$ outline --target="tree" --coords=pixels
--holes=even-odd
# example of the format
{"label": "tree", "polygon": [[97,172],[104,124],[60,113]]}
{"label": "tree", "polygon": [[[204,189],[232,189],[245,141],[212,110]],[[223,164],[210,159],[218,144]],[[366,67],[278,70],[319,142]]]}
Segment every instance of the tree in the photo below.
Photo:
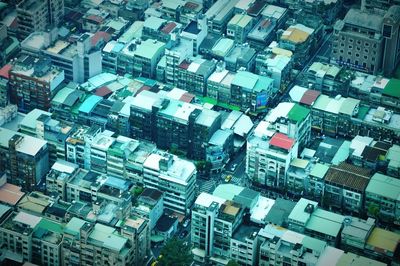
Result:
{"label": "tree", "polygon": [[168,241],[162,249],[160,253],[159,259],[157,265],[166,266],[189,266],[192,262],[192,257],[191,250],[189,245],[185,245],[184,242],[174,237]]}
{"label": "tree", "polygon": [[240,266],[236,261],[232,260],[230,260],[227,264],[226,266]]}

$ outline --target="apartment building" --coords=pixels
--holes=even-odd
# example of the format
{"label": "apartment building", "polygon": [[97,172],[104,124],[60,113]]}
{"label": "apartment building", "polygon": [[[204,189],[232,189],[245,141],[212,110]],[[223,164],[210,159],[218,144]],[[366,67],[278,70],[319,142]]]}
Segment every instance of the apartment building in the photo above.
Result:
{"label": "apartment building", "polygon": [[61,251],[63,236],[63,225],[54,221],[22,211],[17,212],[11,212],[0,226],[0,233],[3,245],[3,249],[15,260],[20,263],[27,262],[43,265],[60,265],[62,258]]}
{"label": "apartment building", "polygon": [[65,150],[66,156],[66,161],[71,162],[78,164],[80,168],[90,169],[90,145],[94,138],[102,131],[100,127],[96,125],[91,127],[85,126],[79,126],[75,128],[66,141],[66,146]]}
{"label": "apartment building", "polygon": [[143,164],[147,157],[152,153],[156,151],[156,147],[153,143],[147,142],[140,142],[136,140],[122,136],[118,136],[113,143],[108,147],[107,152],[107,174],[112,176],[119,177],[129,180],[135,183],[143,183]]}
{"label": "apartment building", "polygon": [[321,240],[304,235],[284,228],[269,224],[260,230],[258,235],[262,242],[260,247],[259,258],[259,266],[276,265],[318,265],[317,263],[322,256],[327,246],[328,246],[326,242]]}
{"label": "apartment building", "polygon": [[48,58],[43,57],[39,58],[28,55],[23,55],[14,63],[9,73],[10,99],[12,103],[18,105],[20,111],[24,112],[28,112],[36,108],[48,111],[51,107],[50,102],[56,91],[58,86],[64,81],[64,71],[56,67],[52,67]]}
{"label": "apartment building", "polygon": [[73,176],[78,169],[78,165],[73,163],[68,162],[63,160],[59,160],[53,164],[49,172],[46,176],[46,194],[51,195],[56,195],[63,199],[67,199],[66,192],[66,184],[69,179]]}
{"label": "apartment building", "polygon": [[247,142],[246,165],[246,172],[253,184],[283,189],[287,183],[286,179],[287,171],[293,158],[297,158],[298,146],[298,142],[295,140],[282,133],[272,131],[267,129],[267,122],[261,122],[252,135],[250,135]]}
{"label": "apartment building", "polygon": [[360,213],[363,209],[365,194],[365,190],[371,178],[370,170],[352,165],[343,162],[336,166],[332,165],[326,174],[325,179],[325,186],[324,197],[325,201],[324,205],[334,207],[354,213]]}
{"label": "apartment building", "polygon": [[304,89],[300,89],[296,85],[293,89],[292,99],[296,102],[311,106],[312,125],[312,129],[323,134],[334,136],[339,135],[349,137],[354,137],[358,135],[372,137],[373,139],[396,143],[398,143],[400,134],[398,121],[399,115],[391,110],[380,106],[376,108],[370,106],[366,104],[360,104],[360,99],[348,98],[337,95],[334,99],[317,91]]}
{"label": "apartment building", "polygon": [[135,258],[134,253],[134,249],[129,238],[121,234],[114,228],[97,223],[93,224],[74,217],[65,226],[63,234],[62,253],[63,255],[61,263],[63,265],[68,265],[72,264],[81,265],[85,263],[94,264],[132,265]]}
{"label": "apartment building", "polygon": [[250,225],[247,225],[242,223],[236,230],[232,236],[231,241],[230,253],[231,252],[230,258],[235,261],[236,261],[242,265],[252,266],[253,265],[258,265],[259,243],[259,236],[258,238],[259,227]]}
{"label": "apartment building", "polygon": [[353,9],[350,9],[343,20],[335,22],[334,31],[333,56],[332,60],[340,65],[345,65],[364,72],[374,74],[383,71],[385,75],[390,75],[395,69],[400,59],[399,32],[399,26],[400,6],[390,6],[383,15],[373,11]]}
{"label": "apartment building", "polygon": [[102,61],[102,55],[100,50],[93,44],[92,39],[96,37],[95,35],[88,33],[82,34],[76,42],[67,41],[61,39],[57,39],[57,31],[55,30],[46,32],[40,31],[30,34],[25,40],[21,42],[21,49],[26,53],[33,55],[41,53],[50,58],[51,64],[62,70],[64,70],[65,80],[81,83],[102,72],[102,64],[98,63]]}
{"label": "apartment building", "polygon": [[65,146],[66,140],[71,132],[72,132],[75,124],[67,122],[57,120],[51,118],[51,113],[43,111],[39,109],[35,109],[26,114],[19,124],[19,131],[24,134],[47,141],[48,142],[49,156],[49,162],[51,166],[54,163],[59,159],[65,159]]}
{"label": "apartment building", "polygon": [[29,0],[25,0],[18,3],[16,10],[17,10],[17,18],[18,24],[17,35],[20,40],[24,39],[30,34],[36,31],[44,31],[48,27],[57,27],[60,23],[63,18],[64,14],[64,0],[43,0],[39,1]]}
{"label": "apartment building", "polygon": [[289,137],[295,139],[299,144],[300,149],[307,146],[310,141],[311,135],[311,113],[309,109],[305,107],[298,104],[284,102],[280,103],[266,115],[264,119],[267,123],[264,125],[268,125],[268,130],[273,130],[285,134]]}
{"label": "apartment building", "polygon": [[4,128],[0,128],[0,149],[1,171],[6,173],[8,178],[8,182],[14,184],[21,186],[24,190],[29,191],[33,190],[49,170],[49,155],[48,146],[46,141],[21,134]]}
{"label": "apartment building", "polygon": [[285,31],[281,32],[279,39],[279,47],[285,49],[289,50],[293,52],[292,60],[295,68],[299,67],[303,63],[301,63],[309,58],[312,50],[314,49],[315,43],[315,29],[306,26],[302,24],[296,24],[288,27]]}
{"label": "apartment building", "polygon": [[253,18],[250,16],[246,14],[235,14],[229,22],[228,21],[226,33],[228,37],[232,37],[235,41],[237,43],[244,43],[246,40],[248,34],[252,28],[253,26]]}
{"label": "apartment building", "polygon": [[192,213],[191,242],[192,240],[193,247],[192,251],[195,261],[202,263],[223,262],[227,263],[231,253],[230,249],[233,232],[238,228],[242,221],[244,209],[239,204],[205,193],[201,193],[196,199]]}
{"label": "apartment building", "polygon": [[150,188],[145,188],[137,199],[138,205],[134,207],[133,212],[148,219],[149,223],[149,228],[151,232],[154,229],[157,223],[160,218],[164,213],[164,193],[156,189]]}
{"label": "apartment building", "polygon": [[273,85],[274,88],[279,89],[279,91],[285,91],[291,79],[292,62],[292,58],[293,53],[291,51],[276,47],[270,46],[264,50],[258,53],[255,59],[255,73],[262,75],[268,76],[274,80]]}
{"label": "apartment building", "polygon": [[317,202],[301,198],[293,209],[289,215],[288,220],[289,225],[288,229],[319,239],[326,242],[330,245],[335,247],[339,246],[341,237],[341,230],[342,230],[345,217],[342,215],[327,211],[319,208]]}
{"label": "apartment building", "polygon": [[206,19],[207,17],[208,31],[211,32],[216,32],[214,33],[220,34],[224,33],[228,22],[232,17],[234,14],[234,8],[238,1],[239,0],[218,0],[209,8],[205,14]]}
{"label": "apartment building", "polygon": [[142,42],[134,48],[132,48],[131,44],[129,45],[130,49],[134,50],[134,57],[133,74],[139,76],[154,78],[156,72],[155,72],[157,64],[161,58],[164,54],[165,48],[165,43],[149,39]]}
{"label": "apartment building", "polygon": [[[257,75],[247,71],[238,71],[235,75],[230,85],[231,97],[228,103],[238,107],[243,111],[249,110],[252,112],[258,112],[266,108],[267,103],[270,99],[273,91],[273,81],[271,78],[259,75]],[[211,96],[214,93],[210,92]]]}
{"label": "apartment building", "polygon": [[400,215],[400,184],[399,179],[394,178],[380,173],[375,173],[372,177],[365,190],[365,208],[369,216],[375,217],[385,221],[392,222],[396,224],[400,223],[399,219]]}
{"label": "apartment building", "polygon": [[206,96],[207,92],[207,80],[209,76],[213,73],[216,67],[215,61],[208,60],[196,57],[192,59],[187,59],[181,62],[177,68],[177,84],[178,88],[183,88],[189,92],[201,96]]}
{"label": "apartment building", "polygon": [[149,155],[143,165],[144,169],[143,178],[143,182],[146,188],[147,187],[160,190],[164,193],[164,207],[186,216],[189,214],[195,200],[196,167],[193,163],[186,160],[181,159],[176,156],[160,151],[160,152]]}
{"label": "apartment building", "polygon": [[307,75],[308,83],[312,85],[312,89],[320,91],[324,94],[331,96],[335,96],[339,94],[343,96],[348,96],[348,90],[351,80],[353,76],[352,72],[345,69],[343,67],[325,64],[318,62],[314,62],[307,71]]}

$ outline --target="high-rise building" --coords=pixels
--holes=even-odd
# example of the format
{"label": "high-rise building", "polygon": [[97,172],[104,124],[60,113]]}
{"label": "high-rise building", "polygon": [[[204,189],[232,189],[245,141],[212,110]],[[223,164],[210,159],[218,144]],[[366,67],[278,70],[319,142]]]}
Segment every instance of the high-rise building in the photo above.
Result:
{"label": "high-rise building", "polygon": [[12,103],[17,104],[20,111],[24,112],[28,112],[36,108],[37,108],[47,111],[51,108],[51,100],[58,88],[57,88],[64,80],[64,71],[56,67],[51,66],[49,58],[39,58],[28,55],[23,55],[14,63],[9,75],[10,97]]}
{"label": "high-rise building", "polygon": [[8,178],[8,182],[14,184],[21,186],[25,190],[29,191],[35,188],[35,187],[47,173],[49,169],[49,155],[48,146],[46,141],[21,134],[4,128],[0,128],[0,172],[5,172]]}
{"label": "high-rise building", "polygon": [[159,153],[154,153],[147,157],[144,163],[143,183],[146,187],[161,190],[164,194],[164,207],[185,215],[189,214],[195,199],[196,167],[192,162],[178,158],[179,157],[163,152],[157,152]]}
{"label": "high-rise building", "polygon": [[376,74],[382,71],[385,74],[391,74],[395,69],[400,60],[400,18],[400,6],[391,6],[384,14],[368,10],[350,9],[343,20],[338,20],[335,24],[334,31],[333,55],[331,60],[340,65],[345,65],[358,70],[369,73]]}
{"label": "high-rise building", "polygon": [[64,0],[22,0],[17,6],[17,14],[18,28],[17,35],[20,40],[24,39],[33,32],[38,31],[44,31],[48,26],[53,27],[57,27],[63,19],[64,15]]}
{"label": "high-rise building", "polygon": [[194,256],[194,260],[202,263],[206,263],[213,260],[213,257],[230,257],[230,249],[233,232],[239,227],[242,222],[244,210],[240,204],[215,196],[202,192],[196,200],[192,213],[191,239],[193,246],[192,252]]}

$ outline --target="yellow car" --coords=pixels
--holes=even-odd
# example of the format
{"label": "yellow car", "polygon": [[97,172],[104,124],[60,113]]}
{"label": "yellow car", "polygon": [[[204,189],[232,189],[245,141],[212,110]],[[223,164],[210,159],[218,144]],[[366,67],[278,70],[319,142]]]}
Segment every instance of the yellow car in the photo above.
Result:
{"label": "yellow car", "polygon": [[225,182],[230,182],[232,178],[232,176],[231,175],[227,175],[225,178]]}

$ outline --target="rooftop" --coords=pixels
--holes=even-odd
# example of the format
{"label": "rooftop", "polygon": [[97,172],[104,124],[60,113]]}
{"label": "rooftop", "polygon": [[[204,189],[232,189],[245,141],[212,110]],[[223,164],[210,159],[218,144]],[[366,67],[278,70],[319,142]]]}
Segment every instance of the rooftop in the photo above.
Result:
{"label": "rooftop", "polygon": [[395,201],[400,201],[400,179],[395,178],[379,173],[375,173],[371,178],[371,179],[366,189],[366,193],[369,193],[381,196],[389,199]]}
{"label": "rooftop", "polygon": [[270,145],[287,150],[290,150],[294,144],[295,142],[295,140],[291,138],[290,139],[287,135],[280,133],[275,133],[270,140]]}
{"label": "rooftop", "polygon": [[370,180],[371,176],[370,170],[343,162],[336,166],[332,165],[326,174],[325,181],[330,183],[359,191],[364,191],[368,184]]}
{"label": "rooftop", "polygon": [[394,232],[393,232],[376,227],[377,228],[374,228],[369,237],[366,244],[370,246],[375,250],[379,250],[388,251],[394,253],[400,242],[400,235]]}
{"label": "rooftop", "polygon": [[352,8],[347,13],[344,19],[344,22],[351,25],[357,26],[357,27],[370,29],[380,33],[383,20],[383,16],[358,9]]}
{"label": "rooftop", "polygon": [[317,209],[318,203],[304,198],[301,198],[293,209],[289,216],[289,220],[297,221],[298,222],[304,225],[305,225],[310,218],[311,216],[311,212],[308,212],[307,209],[309,206],[313,206],[313,209]]}
{"label": "rooftop", "polygon": [[297,44],[305,42],[308,38],[314,31],[314,29],[305,26],[301,24],[298,24],[291,26],[285,31],[283,33],[281,37],[281,40],[289,41]]}
{"label": "rooftop", "polygon": [[15,132],[4,128],[0,128],[0,146],[8,148],[9,142],[10,139],[16,136],[21,136],[22,140],[18,143],[16,147],[16,151],[19,152],[32,156],[35,156],[36,154],[47,146],[47,141],[18,133]]}
{"label": "rooftop", "polygon": [[398,99],[400,99],[400,80],[398,79],[390,79],[390,80],[385,87],[383,91],[383,94],[389,96],[394,97]]}
{"label": "rooftop", "polygon": [[152,60],[154,57],[161,53],[165,50],[165,43],[149,39],[148,40],[142,41],[141,44],[137,45],[135,52],[134,52],[136,57],[137,56],[148,59]]}
{"label": "rooftop", "polygon": [[8,204],[12,206],[15,206],[18,202],[25,194],[25,193],[21,191],[21,187],[12,184],[6,183],[0,187],[0,202]]}

